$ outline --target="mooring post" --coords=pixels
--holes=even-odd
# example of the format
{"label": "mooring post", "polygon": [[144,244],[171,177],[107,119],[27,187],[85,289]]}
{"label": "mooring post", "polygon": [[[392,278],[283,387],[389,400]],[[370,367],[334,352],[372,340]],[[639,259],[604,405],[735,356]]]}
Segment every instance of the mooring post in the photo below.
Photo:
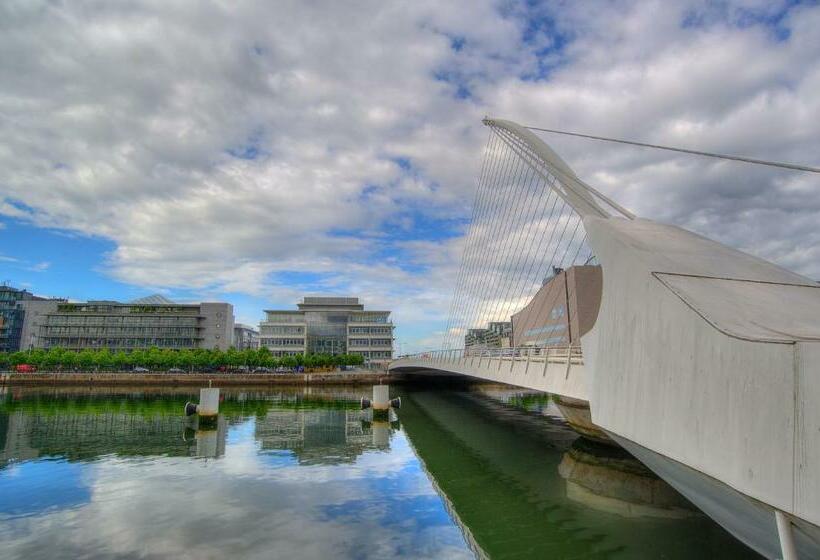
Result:
{"label": "mooring post", "polygon": [[381,384],[373,386],[373,396],[372,405],[374,418],[386,418],[389,413],[390,402],[389,397],[389,386]]}

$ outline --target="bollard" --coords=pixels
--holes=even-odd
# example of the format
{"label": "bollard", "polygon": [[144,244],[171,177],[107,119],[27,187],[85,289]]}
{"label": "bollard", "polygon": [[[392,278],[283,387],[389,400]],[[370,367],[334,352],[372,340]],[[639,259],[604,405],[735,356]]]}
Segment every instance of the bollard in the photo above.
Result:
{"label": "bollard", "polygon": [[372,400],[373,416],[374,420],[379,419],[387,419],[389,415],[389,408],[390,404],[389,399],[389,385],[373,385],[373,396]]}
{"label": "bollard", "polygon": [[200,425],[215,425],[218,413],[219,405],[219,388],[213,388],[209,387],[200,389],[200,401],[198,405],[190,402],[186,403],[184,411],[186,416],[190,416],[198,413]]}
{"label": "bollard", "polygon": [[196,412],[201,416],[213,416],[218,414],[220,388],[202,388],[200,391],[200,401]]}
{"label": "bollard", "polygon": [[389,399],[389,385],[380,384],[373,386],[373,395],[372,399],[365,398],[361,398],[361,409],[364,410],[370,408],[373,410],[373,419],[386,420],[389,418],[389,412],[390,408],[400,408],[401,404],[401,398]]}
{"label": "bollard", "polygon": [[385,410],[389,408],[389,385],[375,385],[373,388],[373,392],[372,405],[375,410]]}

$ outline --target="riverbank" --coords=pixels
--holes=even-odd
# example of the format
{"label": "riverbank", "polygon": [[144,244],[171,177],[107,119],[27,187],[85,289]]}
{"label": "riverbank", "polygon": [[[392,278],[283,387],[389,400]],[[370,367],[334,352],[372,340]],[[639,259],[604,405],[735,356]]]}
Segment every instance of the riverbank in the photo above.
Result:
{"label": "riverbank", "polygon": [[64,385],[122,385],[126,386],[145,385],[176,386],[203,386],[210,382],[216,386],[260,386],[283,385],[299,386],[306,385],[370,385],[382,383],[393,384],[401,381],[403,376],[382,371],[357,370],[353,371],[306,373],[226,373],[222,372],[202,373],[132,372],[50,372],[20,373],[14,372],[0,374],[0,384],[33,386]]}

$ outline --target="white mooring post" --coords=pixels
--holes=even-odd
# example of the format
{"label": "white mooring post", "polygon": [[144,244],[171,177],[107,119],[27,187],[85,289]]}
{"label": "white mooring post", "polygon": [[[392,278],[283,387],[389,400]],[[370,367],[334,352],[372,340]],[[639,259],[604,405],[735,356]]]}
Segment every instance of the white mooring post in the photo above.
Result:
{"label": "white mooring post", "polygon": [[209,388],[200,388],[200,395],[199,404],[197,408],[197,412],[200,417],[205,416],[216,416],[218,413],[220,388]]}
{"label": "white mooring post", "polygon": [[373,388],[373,395],[372,408],[375,410],[388,410],[390,405],[389,394],[389,385],[375,385]]}

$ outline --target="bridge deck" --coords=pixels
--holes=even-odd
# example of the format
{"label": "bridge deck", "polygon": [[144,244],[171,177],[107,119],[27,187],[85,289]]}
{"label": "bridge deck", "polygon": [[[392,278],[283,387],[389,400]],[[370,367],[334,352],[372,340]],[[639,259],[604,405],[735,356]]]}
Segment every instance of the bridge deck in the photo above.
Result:
{"label": "bridge deck", "polygon": [[588,401],[588,395],[584,371],[584,362],[580,347],[536,348],[502,348],[470,353],[466,353],[460,350],[450,350],[429,352],[402,357],[392,362],[389,367],[389,371],[428,370],[464,375],[495,382],[499,382],[573,398]]}

